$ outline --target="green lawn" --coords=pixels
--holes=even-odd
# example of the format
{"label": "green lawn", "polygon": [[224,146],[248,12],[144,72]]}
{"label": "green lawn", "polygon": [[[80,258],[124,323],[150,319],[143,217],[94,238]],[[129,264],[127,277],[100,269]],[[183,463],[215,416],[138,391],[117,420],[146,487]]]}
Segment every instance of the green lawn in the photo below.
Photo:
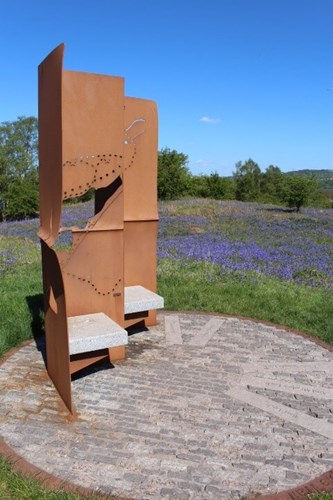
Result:
{"label": "green lawn", "polygon": [[[79,500],[83,498],[93,500],[98,500],[99,496],[95,495],[86,496],[84,497],[77,493],[68,493],[61,489],[56,491],[42,487],[40,483],[36,480],[25,476],[18,472],[14,471],[12,467],[8,461],[0,457],[0,499],[3,500]],[[115,498],[110,496],[109,499]]]}
{"label": "green lawn", "polygon": [[[321,284],[312,287],[304,281],[298,284],[295,280],[285,280],[256,271],[222,273],[219,265],[204,260],[187,258],[180,259],[171,257],[159,257],[158,272],[158,292],[165,298],[165,310],[186,310],[214,312],[243,316],[275,323],[299,330],[333,345],[333,289]],[[197,234],[201,238],[211,223],[212,235],[217,226],[219,231],[228,235],[230,245],[237,241],[247,242],[264,221],[268,232],[274,223],[280,228],[282,236],[289,226],[295,234],[299,224],[305,236],[326,248],[332,244],[331,225],[323,216],[320,220],[314,213],[297,219],[292,215],[264,210],[252,212],[256,208],[244,206],[242,215],[238,218],[240,206],[233,204],[221,206],[216,202],[201,202],[197,204],[186,202],[163,203],[164,218],[161,235],[166,240],[175,236],[180,246],[184,236],[188,245]],[[2,236],[0,240],[0,287],[1,291],[0,312],[0,357],[23,341],[41,334],[43,330],[41,267],[39,249],[32,237]],[[15,472],[6,460],[0,459],[0,499],[79,499],[79,495],[41,489],[38,483]],[[323,272],[310,269],[301,274],[302,278],[308,274],[322,279]],[[313,500],[333,500],[333,494],[314,495]],[[263,241],[263,234],[259,233],[258,242]],[[321,234],[316,230],[321,226]],[[291,252],[286,242],[285,248]]]}

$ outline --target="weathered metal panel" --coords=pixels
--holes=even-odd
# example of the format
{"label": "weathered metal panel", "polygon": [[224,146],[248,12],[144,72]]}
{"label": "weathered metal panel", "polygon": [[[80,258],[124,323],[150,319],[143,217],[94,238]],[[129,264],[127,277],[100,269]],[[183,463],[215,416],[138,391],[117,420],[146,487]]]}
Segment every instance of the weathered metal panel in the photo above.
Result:
{"label": "weathered metal panel", "polygon": [[[105,356],[104,352],[80,354],[80,359],[69,354],[68,317],[102,312],[122,326],[134,320],[124,318],[124,285],[141,285],[156,292],[157,200],[157,112],[155,103],[147,100],[124,97],[124,78],[63,70],[64,45],[60,45],[39,65],[39,126],[41,221],[39,234],[42,241],[43,276],[48,371],[66,406],[73,412],[70,374]],[[91,189],[95,190],[95,214],[88,219],[85,228],[61,227],[61,208],[64,200],[81,196]],[[71,231],[72,241],[70,248],[61,251],[52,248],[57,241],[59,232],[65,230]],[[111,360],[124,357],[124,346],[106,350]],[[156,322],[154,310],[145,321],[150,325]]]}
{"label": "weathered metal panel", "polygon": [[62,195],[62,136],[61,132],[62,122],[62,66],[64,50],[64,45],[60,45],[53,51],[49,55],[39,66],[38,70],[39,86],[39,97],[38,101],[39,107],[38,117],[39,129],[39,171],[40,193],[40,227],[39,236],[51,247],[57,239],[61,221]]}
{"label": "weathered metal panel", "polygon": [[67,262],[62,264],[62,271],[65,285],[67,309],[67,316],[75,316],[98,312],[103,312],[120,325],[123,325],[124,307],[124,282],[123,259],[123,230],[100,230],[87,231],[82,230],[73,232],[73,249]]}
{"label": "weathered metal panel", "polygon": [[126,142],[124,150],[125,155],[124,178],[124,217],[125,221],[137,220],[158,220],[157,193],[157,111],[156,104],[152,101],[135,98],[125,97],[125,138]]}
{"label": "weathered metal panel", "polygon": [[[125,222],[124,231],[124,276],[125,286],[140,285],[156,293],[157,283],[157,276],[156,272],[157,266],[157,241],[158,221],[137,221]],[[149,311],[149,316],[145,321],[146,326],[156,324],[156,311]]]}
{"label": "weathered metal panel", "polygon": [[64,199],[80,196],[90,188],[96,189],[107,186],[123,173],[124,121],[124,82],[123,78],[70,71],[66,70],[63,75],[62,111],[63,173],[63,195]]}
{"label": "weathered metal panel", "polygon": [[71,382],[69,362],[69,352],[68,333],[65,296],[61,270],[55,251],[51,248],[43,241],[41,241],[42,249],[42,256],[43,268],[46,268],[48,273],[48,281],[44,296],[45,314],[46,347],[47,365],[47,371],[57,390],[70,412],[74,412],[71,396]]}

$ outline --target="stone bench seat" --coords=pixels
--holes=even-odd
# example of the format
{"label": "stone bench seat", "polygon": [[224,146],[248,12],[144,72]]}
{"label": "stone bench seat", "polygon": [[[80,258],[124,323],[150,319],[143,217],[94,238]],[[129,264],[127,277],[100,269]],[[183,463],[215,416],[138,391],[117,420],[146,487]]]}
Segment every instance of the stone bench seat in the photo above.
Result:
{"label": "stone bench seat", "polygon": [[163,308],[164,306],[164,299],[157,294],[143,287],[143,286],[138,285],[136,286],[131,286],[125,287],[124,292],[124,311],[125,315]]}
{"label": "stone bench seat", "polygon": [[127,331],[120,326],[105,314],[100,312],[101,313],[96,313],[70,317],[68,318],[69,340],[69,345],[70,355],[94,351],[102,349],[127,345],[128,341],[128,336]]}
{"label": "stone bench seat", "polygon": [[[70,317],[68,318],[69,344],[70,355],[78,354],[95,351],[102,349],[123,346],[128,344],[128,336],[127,331],[105,314],[101,312],[83,315]],[[162,297],[155,293],[139,285],[135,286],[124,287],[124,311],[125,315],[143,312],[164,307],[164,301]]]}

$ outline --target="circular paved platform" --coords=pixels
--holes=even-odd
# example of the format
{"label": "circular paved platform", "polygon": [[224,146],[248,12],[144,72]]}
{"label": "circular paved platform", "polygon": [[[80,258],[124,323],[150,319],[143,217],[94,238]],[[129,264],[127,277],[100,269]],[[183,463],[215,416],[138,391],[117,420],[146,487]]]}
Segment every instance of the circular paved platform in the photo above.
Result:
{"label": "circular paved platform", "polygon": [[[23,346],[7,358],[0,367],[1,434],[5,443],[19,455],[42,470],[78,485],[103,492],[136,499],[229,499],[258,493],[267,494],[297,487],[293,498],[301,498],[301,484],[326,473],[319,481],[326,490],[333,481],[333,472],[327,474],[333,467],[333,352],[303,337],[279,328],[246,320],[216,315],[184,313],[165,313],[159,315],[159,324],[148,331],[135,333],[130,337],[126,360],[112,367],[105,365],[94,368],[73,382],[73,395],[79,419],[71,422],[46,374],[42,356],[34,342]],[[307,486],[308,492],[316,490],[314,486]]]}

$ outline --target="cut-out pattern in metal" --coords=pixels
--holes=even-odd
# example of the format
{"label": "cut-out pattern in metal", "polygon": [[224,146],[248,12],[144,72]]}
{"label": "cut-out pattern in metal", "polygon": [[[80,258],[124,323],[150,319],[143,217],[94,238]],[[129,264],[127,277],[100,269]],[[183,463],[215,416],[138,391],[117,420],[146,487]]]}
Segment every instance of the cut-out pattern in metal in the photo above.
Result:
{"label": "cut-out pattern in metal", "polygon": [[105,182],[109,183],[121,173],[123,168],[121,155],[114,155],[108,154],[96,155],[81,157],[66,161],[63,165],[63,173],[66,185],[71,185],[63,193],[63,200],[78,197],[86,193],[89,189],[94,188],[97,182]]}
{"label": "cut-out pattern in metal", "polygon": [[[124,287],[140,285],[156,292],[157,182],[157,115],[155,102],[125,97],[123,78],[63,70],[64,45],[60,45],[39,65],[39,137],[40,171],[40,236],[42,249],[47,365],[49,374],[68,409],[74,414],[71,392],[71,374],[102,358],[117,359],[124,351],[125,341],[107,344],[104,351],[90,351],[77,357],[70,352],[69,318],[98,313],[103,313],[109,318],[117,338],[123,338],[124,328],[138,321],[144,321],[148,325],[156,322],[155,311],[136,313],[134,318],[125,317]],[[95,213],[87,222],[84,229],[73,227],[61,227],[61,214],[63,201],[80,197],[91,189],[95,192]],[[65,249],[61,247],[61,235],[66,232],[71,234],[71,244]],[[81,323],[71,320],[70,325]]]}

